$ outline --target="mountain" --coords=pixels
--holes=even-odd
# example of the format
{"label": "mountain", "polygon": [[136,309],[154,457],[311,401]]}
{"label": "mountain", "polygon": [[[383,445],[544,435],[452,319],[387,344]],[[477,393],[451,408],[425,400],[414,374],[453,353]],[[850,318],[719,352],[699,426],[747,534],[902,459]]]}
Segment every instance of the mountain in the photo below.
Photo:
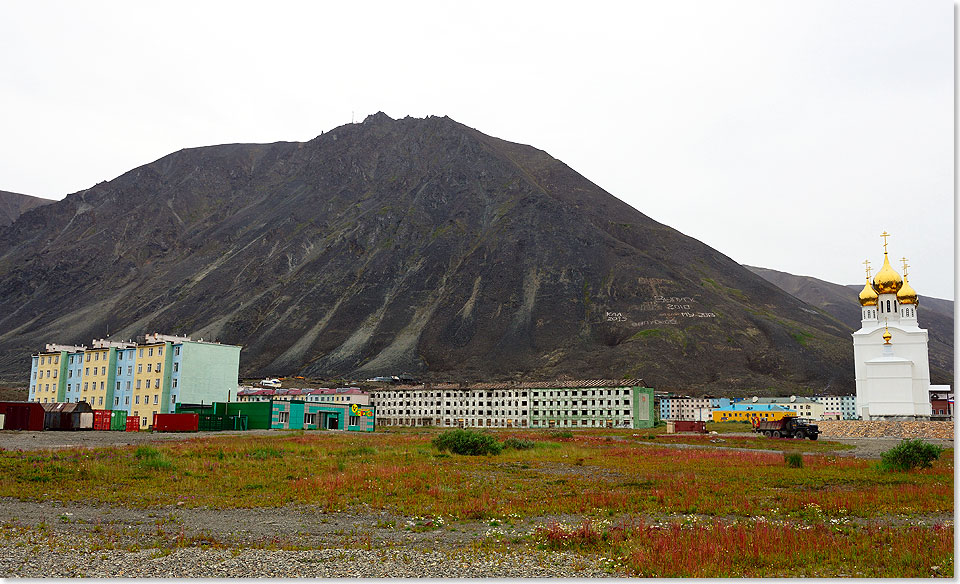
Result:
{"label": "mountain", "polygon": [[[808,304],[822,309],[846,325],[852,332],[861,328],[861,307],[857,299],[864,284],[841,285],[806,276],[800,276],[761,267],[743,266]],[[918,323],[928,331],[931,384],[954,384],[954,301],[921,296],[918,308]]]}
{"label": "mountain", "polygon": [[823,311],[807,305],[713,249],[640,213],[539,149],[490,137],[445,117],[392,119],[380,112],[357,124],[344,125],[305,143],[235,144],[181,150],[25,215],[0,232],[0,375],[24,380],[30,355],[46,342],[85,343],[108,334],[124,339],[156,330],[242,345],[241,373],[246,376],[295,374],[326,378],[358,378],[409,371],[426,380],[503,380],[640,376],[650,386],[693,392],[796,392],[853,389],[852,347],[847,326]]}
{"label": "mountain", "polygon": [[21,215],[27,211],[36,207],[53,203],[56,201],[0,190],[0,227],[6,226],[11,224]]}

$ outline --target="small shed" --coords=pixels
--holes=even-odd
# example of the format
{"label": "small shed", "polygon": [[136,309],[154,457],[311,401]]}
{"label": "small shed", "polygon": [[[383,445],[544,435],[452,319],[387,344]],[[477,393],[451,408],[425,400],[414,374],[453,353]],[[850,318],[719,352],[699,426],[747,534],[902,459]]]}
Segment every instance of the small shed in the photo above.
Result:
{"label": "small shed", "polygon": [[75,403],[55,403],[41,404],[45,411],[44,430],[80,430],[93,428],[93,410],[87,402],[79,402]]}

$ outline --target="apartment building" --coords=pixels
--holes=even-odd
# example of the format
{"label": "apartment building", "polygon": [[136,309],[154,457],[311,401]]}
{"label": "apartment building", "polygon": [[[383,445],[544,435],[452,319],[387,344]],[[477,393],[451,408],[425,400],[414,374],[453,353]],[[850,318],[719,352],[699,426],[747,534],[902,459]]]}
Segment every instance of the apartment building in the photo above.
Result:
{"label": "apartment building", "polygon": [[613,427],[644,428],[652,427],[655,419],[653,407],[653,390],[625,380],[582,380],[573,381],[513,383],[435,384],[390,387],[376,390],[371,394],[371,404],[377,407],[378,425],[431,426],[477,428],[553,428]]}
{"label": "apartment building", "polygon": [[856,408],[856,395],[835,396],[828,395],[824,396],[816,396],[811,399],[824,405],[824,411],[820,419],[847,420],[853,420],[857,419]]}
{"label": "apartment building", "polygon": [[46,345],[45,350],[32,357],[29,401],[47,403],[84,401],[96,409],[123,409],[131,416],[140,417],[142,429],[152,424],[153,414],[173,412],[177,403],[210,403],[214,401],[227,401],[237,388],[240,347],[155,333],[146,335],[142,343],[110,341],[102,338],[92,341],[91,346]]}

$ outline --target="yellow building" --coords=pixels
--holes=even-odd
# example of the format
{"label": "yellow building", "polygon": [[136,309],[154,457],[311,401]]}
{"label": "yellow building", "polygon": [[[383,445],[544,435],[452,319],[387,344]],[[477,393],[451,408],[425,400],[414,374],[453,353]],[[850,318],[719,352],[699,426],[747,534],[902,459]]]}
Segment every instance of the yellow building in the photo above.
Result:
{"label": "yellow building", "polygon": [[45,351],[34,356],[34,369],[31,376],[31,387],[35,389],[36,401],[43,403],[54,403],[61,400],[57,397],[62,395],[61,386],[64,382],[64,376],[61,370],[63,355],[55,346],[48,345]]}
{"label": "yellow building", "polygon": [[135,372],[133,378],[133,402],[130,409],[131,415],[141,417],[142,427],[152,424],[153,415],[157,413],[163,413],[168,410],[161,408],[164,403],[164,365],[165,359],[170,356],[164,354],[166,342],[137,345]]}
{"label": "yellow building", "polygon": [[781,419],[785,417],[795,417],[797,414],[789,409],[775,404],[762,404],[750,403],[746,404],[738,403],[727,407],[713,409],[713,422],[739,421],[746,421],[750,422],[759,421],[773,421]]}
{"label": "yellow building", "polygon": [[109,366],[110,349],[96,347],[85,350],[83,368],[83,378],[81,388],[81,401],[86,401],[93,409],[104,409],[104,403],[111,403],[106,400],[107,386],[110,377],[108,368]]}

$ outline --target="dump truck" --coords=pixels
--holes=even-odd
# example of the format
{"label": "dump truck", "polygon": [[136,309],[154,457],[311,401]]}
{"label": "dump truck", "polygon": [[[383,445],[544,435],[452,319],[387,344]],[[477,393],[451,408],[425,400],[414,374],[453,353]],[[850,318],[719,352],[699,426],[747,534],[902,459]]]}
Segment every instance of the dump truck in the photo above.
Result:
{"label": "dump truck", "polygon": [[809,419],[788,416],[778,420],[764,421],[758,422],[754,427],[753,431],[768,437],[778,437],[817,440],[820,433],[818,426],[812,423]]}

